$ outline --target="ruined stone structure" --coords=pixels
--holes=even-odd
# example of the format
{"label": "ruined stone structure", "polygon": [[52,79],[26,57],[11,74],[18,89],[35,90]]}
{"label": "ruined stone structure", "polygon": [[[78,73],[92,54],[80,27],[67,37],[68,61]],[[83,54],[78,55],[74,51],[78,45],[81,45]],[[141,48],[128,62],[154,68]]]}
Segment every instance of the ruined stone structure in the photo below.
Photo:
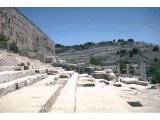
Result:
{"label": "ruined stone structure", "polygon": [[13,43],[12,42],[16,43],[17,46],[20,51],[40,52],[44,52],[49,55],[55,55],[55,43],[42,31],[34,24],[19,11],[15,8],[5,8],[1,7],[0,10],[0,34],[2,34],[6,35],[9,39],[9,43]]}

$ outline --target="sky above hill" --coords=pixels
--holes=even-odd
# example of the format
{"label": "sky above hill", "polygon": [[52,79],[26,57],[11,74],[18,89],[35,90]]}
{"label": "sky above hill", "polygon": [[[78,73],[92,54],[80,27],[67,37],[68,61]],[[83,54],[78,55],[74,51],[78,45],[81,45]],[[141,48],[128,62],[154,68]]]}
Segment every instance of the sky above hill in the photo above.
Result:
{"label": "sky above hill", "polygon": [[27,7],[28,8],[22,7],[24,8],[16,8],[19,10],[36,25],[46,33],[51,39],[57,43],[65,45],[75,45],[82,44],[86,42],[95,42],[106,41],[116,39],[126,39],[132,38],[137,41],[143,41],[149,43],[160,44],[160,8],[113,8],[109,7],[103,8],[62,8],[58,7],[48,8],[43,7],[38,9],[37,7],[33,8]]}

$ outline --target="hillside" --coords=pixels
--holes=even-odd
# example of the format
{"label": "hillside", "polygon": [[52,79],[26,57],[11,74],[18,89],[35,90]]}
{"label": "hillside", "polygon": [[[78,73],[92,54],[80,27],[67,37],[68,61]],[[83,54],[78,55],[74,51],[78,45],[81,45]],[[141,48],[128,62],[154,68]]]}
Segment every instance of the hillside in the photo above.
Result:
{"label": "hillside", "polygon": [[[57,56],[61,59],[65,60],[66,62],[73,63],[89,63],[90,57],[92,57],[101,58],[103,61],[105,65],[110,65],[115,64],[117,60],[122,59],[128,59],[133,62],[136,63],[137,63],[140,61],[144,61],[148,63],[152,62],[156,62],[160,60],[160,50],[153,51],[153,49],[156,45],[159,49],[160,47],[159,45],[157,45],[149,44],[144,42],[140,42],[136,41],[136,43],[133,39],[129,39],[126,41],[122,39],[117,40],[119,41],[111,41],[95,43],[89,42],[80,45],[66,46],[58,44],[56,44],[56,50]],[[134,49],[135,51],[132,50]]]}

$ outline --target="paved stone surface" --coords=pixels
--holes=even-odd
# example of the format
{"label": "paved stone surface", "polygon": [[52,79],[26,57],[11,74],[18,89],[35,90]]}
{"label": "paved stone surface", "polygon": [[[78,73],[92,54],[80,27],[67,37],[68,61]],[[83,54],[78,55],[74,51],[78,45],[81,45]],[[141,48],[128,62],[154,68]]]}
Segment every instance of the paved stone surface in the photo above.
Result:
{"label": "paved stone surface", "polygon": [[123,100],[121,98],[114,94],[109,89],[105,89],[108,87],[103,88],[97,87],[87,87],[89,88],[83,87],[79,87],[77,88],[76,99],[76,112],[129,112],[129,110],[130,106]]}
{"label": "paved stone surface", "polygon": [[52,96],[56,91],[58,89],[59,85],[54,85],[56,86],[34,86],[26,87],[11,93],[7,95],[0,98],[0,112],[39,112],[46,103]]}
{"label": "paved stone surface", "polygon": [[57,97],[57,101],[53,105],[50,111],[51,112],[69,112],[73,113],[74,112],[75,104],[75,96],[76,84],[78,77],[78,73],[74,73],[72,77],[70,78],[65,86],[60,93],[61,94]]}

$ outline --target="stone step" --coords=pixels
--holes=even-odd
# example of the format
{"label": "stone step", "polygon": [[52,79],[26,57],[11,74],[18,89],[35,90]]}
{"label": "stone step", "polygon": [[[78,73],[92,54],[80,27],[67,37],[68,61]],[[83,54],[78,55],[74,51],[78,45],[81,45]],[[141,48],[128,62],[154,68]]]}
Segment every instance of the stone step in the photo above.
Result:
{"label": "stone step", "polygon": [[39,74],[35,75],[26,77],[13,80],[12,81],[0,84],[0,96],[4,96],[5,95],[9,92],[11,92],[21,88],[32,84],[43,79],[47,78],[48,77],[47,74]]}
{"label": "stone step", "polygon": [[0,72],[7,71],[20,71],[24,70],[24,66],[0,66]]}
{"label": "stone step", "polygon": [[78,73],[74,73],[71,78],[70,77],[67,83],[64,87],[60,93],[60,95],[58,96],[56,101],[51,108],[50,112],[69,112],[73,113],[75,110],[76,92],[76,85],[78,78]]}
{"label": "stone step", "polygon": [[11,81],[15,79],[16,79],[28,76],[33,75],[35,74],[35,70],[27,70],[23,71],[6,71],[0,72],[0,83],[3,83]]}

